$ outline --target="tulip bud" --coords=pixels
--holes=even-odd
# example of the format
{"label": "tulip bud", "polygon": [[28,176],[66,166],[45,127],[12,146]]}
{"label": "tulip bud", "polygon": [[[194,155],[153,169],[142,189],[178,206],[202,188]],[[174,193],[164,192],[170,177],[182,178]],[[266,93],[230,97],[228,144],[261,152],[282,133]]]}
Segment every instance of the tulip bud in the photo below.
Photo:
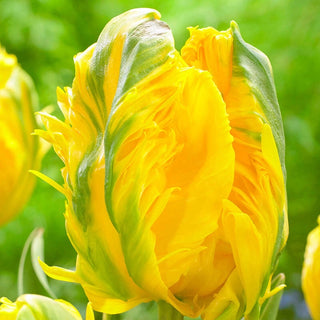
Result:
{"label": "tulip bud", "polygon": [[[16,302],[12,302],[4,297],[0,299],[0,320],[41,320],[82,320],[81,316],[75,307],[69,303],[63,300],[53,300],[43,296],[31,294],[26,294],[19,297]],[[90,304],[88,304],[87,311],[86,320],[94,320],[94,315]]]}
{"label": "tulip bud", "polygon": [[0,225],[4,224],[20,211],[27,201],[34,187],[35,177],[28,172],[29,169],[39,169],[40,165],[39,147],[38,138],[31,135],[35,128],[34,108],[37,107],[37,96],[31,79],[18,65],[15,56],[7,54],[0,46],[0,153],[1,157],[0,166]]}
{"label": "tulip bud", "polygon": [[304,261],[302,273],[302,287],[305,299],[313,320],[320,320],[320,299],[319,301],[320,292],[319,287],[320,289],[320,215],[318,218],[318,226],[308,234],[307,243],[305,251]]}
{"label": "tulip bud", "polygon": [[52,144],[65,165],[62,171],[65,183],[61,189],[67,199],[65,216],[68,235],[78,254],[75,272],[42,264],[46,273],[58,279],[80,283],[95,310],[111,314],[123,312],[142,302],[164,300],[184,315],[194,317],[201,315],[205,319],[258,319],[262,302],[283,288],[270,289],[271,278],[280,252],[287,239],[287,221],[284,164],[284,139],[281,118],[269,62],[264,54],[244,42],[235,23],[225,33],[211,29],[192,29],[190,38],[182,50],[182,56],[175,50],[172,35],[168,26],[159,20],[159,13],[150,9],[135,9],[116,17],[107,24],[96,43],[75,57],[75,77],[72,88],[58,89],[58,101],[65,118],[64,122],[45,114],[41,117],[48,131],[37,132]]}

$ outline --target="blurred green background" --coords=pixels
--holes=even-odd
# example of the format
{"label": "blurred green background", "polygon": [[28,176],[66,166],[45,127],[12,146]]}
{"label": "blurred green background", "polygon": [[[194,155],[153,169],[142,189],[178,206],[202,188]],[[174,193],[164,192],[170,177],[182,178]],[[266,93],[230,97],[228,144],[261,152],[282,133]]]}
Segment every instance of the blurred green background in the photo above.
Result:
{"label": "blurred green background", "polygon": [[[168,23],[172,30],[176,40],[176,47],[180,49],[189,35],[185,27],[199,25],[200,27],[213,26],[220,30],[228,28],[231,20],[237,21],[244,39],[267,54],[273,66],[274,76],[283,117],[286,139],[287,189],[288,193],[290,232],[288,243],[279,265],[279,272],[285,272],[287,286],[282,301],[278,319],[310,319],[300,289],[300,276],[307,234],[315,226],[320,204],[320,63],[320,0],[295,1],[285,0],[245,0],[241,1],[233,0],[143,0],[130,1],[125,0],[0,0],[0,43],[11,53],[16,54],[21,65],[33,78],[39,94],[41,108],[51,104],[55,109],[55,115],[61,117],[56,104],[56,87],[70,86],[74,75],[73,56],[95,42],[104,26],[111,18],[133,7],[152,7],[162,12],[162,19]],[[18,263],[25,240],[33,229],[40,226],[45,228],[46,263],[72,268],[75,263],[75,254],[65,234],[63,213],[64,209],[64,197],[42,181],[38,181],[36,188],[30,201],[18,217],[0,230],[0,295],[15,300],[17,296],[16,288]],[[51,286],[58,296],[72,302],[83,311],[85,307],[86,299],[78,285],[50,280]],[[61,183],[60,171],[62,163],[51,150],[43,161],[42,172]],[[25,291],[29,293],[44,293],[35,277],[30,263],[27,263],[25,271]],[[150,306],[144,317],[138,316],[139,319],[148,319],[148,314],[154,312],[154,307]],[[138,310],[132,312],[139,315]]]}

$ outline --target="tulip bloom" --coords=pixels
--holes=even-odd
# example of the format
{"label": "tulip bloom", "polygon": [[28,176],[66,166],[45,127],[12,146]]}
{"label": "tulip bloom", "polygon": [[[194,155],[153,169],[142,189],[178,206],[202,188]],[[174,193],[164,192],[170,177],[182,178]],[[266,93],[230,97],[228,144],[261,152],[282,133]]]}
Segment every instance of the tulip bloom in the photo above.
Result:
{"label": "tulip bloom", "polygon": [[1,158],[0,165],[0,225],[4,224],[22,209],[29,197],[33,189],[35,178],[27,171],[30,169],[39,169],[40,165],[39,147],[38,138],[31,135],[35,128],[35,124],[34,109],[37,105],[37,96],[31,79],[18,65],[15,56],[7,54],[0,46],[0,154]]}
{"label": "tulip bloom", "polygon": [[320,254],[320,215],[318,218],[318,226],[313,230],[312,230],[308,236],[306,248],[302,273],[302,287],[305,299],[313,320],[320,320]]}
{"label": "tulip bloom", "polygon": [[182,56],[175,50],[173,38],[169,27],[159,19],[159,13],[150,9],[135,9],[116,17],[107,24],[96,43],[75,57],[75,77],[72,88],[58,89],[58,101],[65,118],[64,122],[43,113],[42,120],[48,130],[37,132],[52,144],[65,166],[62,170],[64,186],[56,186],[67,198],[65,217],[68,235],[78,255],[75,272],[42,264],[47,274],[58,279],[80,283],[95,310],[111,314],[124,312],[142,302],[164,300],[184,315],[194,317],[201,315],[205,319],[258,319],[261,303],[281,288],[270,291],[270,281],[280,252],[286,242],[287,231],[286,194],[284,172],[284,139],[280,112],[275,91],[270,63],[264,54],[243,41],[235,22],[228,31],[219,32],[212,28],[191,30],[191,36],[182,50]]}
{"label": "tulip bloom", "polygon": [[[21,319],[36,320],[83,320],[76,308],[69,303],[63,300],[55,300],[42,296],[30,294],[26,294],[19,297],[16,302],[12,302],[4,297],[0,299],[0,320],[17,320]],[[93,312],[90,304],[88,304],[87,311],[86,320],[94,320]]]}

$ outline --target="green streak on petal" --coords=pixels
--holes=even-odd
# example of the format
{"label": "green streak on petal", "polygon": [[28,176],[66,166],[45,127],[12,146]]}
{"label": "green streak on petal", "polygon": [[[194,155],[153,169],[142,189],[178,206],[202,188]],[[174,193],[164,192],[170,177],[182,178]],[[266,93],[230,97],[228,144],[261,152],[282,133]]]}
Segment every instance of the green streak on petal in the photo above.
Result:
{"label": "green streak on petal", "polygon": [[271,127],[278,151],[284,178],[286,177],[285,160],[285,143],[283,127],[279,104],[278,103],[271,65],[266,55],[249,44],[242,39],[238,25],[233,21],[231,24],[231,29],[234,37],[233,46],[233,76],[245,78],[252,92],[260,104]]}
{"label": "green streak on petal", "polygon": [[[141,266],[149,259],[150,250],[145,250],[143,254],[139,254],[139,260],[136,264],[132,259],[137,257],[137,248],[144,248],[145,234],[144,226],[141,224],[138,205],[138,194],[133,193],[127,203],[128,212],[120,214],[124,219],[119,218],[112,208],[112,194],[118,175],[113,170],[113,163],[117,151],[126,137],[135,120],[136,114],[128,117],[110,134],[109,125],[117,108],[121,103],[124,94],[158,67],[166,62],[171,52],[174,52],[173,37],[167,25],[156,20],[158,16],[156,11],[149,9],[141,9],[130,11],[110,21],[100,35],[90,62],[90,66],[86,79],[90,92],[106,125],[105,142],[99,134],[95,143],[86,153],[78,166],[76,183],[74,187],[72,203],[73,210],[83,228],[84,232],[89,232],[91,213],[88,208],[91,196],[89,187],[90,171],[99,155],[104,142],[105,149],[106,172],[105,185],[105,200],[108,213],[114,226],[119,233],[127,264],[137,266],[128,273],[141,277]],[[100,277],[108,283],[113,295],[123,300],[128,299],[131,295],[121,275],[106,252],[100,252],[96,247],[90,246],[85,249],[77,248],[89,263],[93,270],[100,270]],[[113,77],[118,80],[112,103],[110,115],[108,115],[107,96],[113,93],[106,91],[105,81],[110,81]],[[112,69],[116,74],[108,74],[108,66],[112,59],[119,59],[119,70]],[[103,271],[96,264],[99,255],[99,263],[104,265]],[[123,41],[123,45],[119,51],[118,41]],[[96,238],[92,243],[100,242],[98,234]],[[118,49],[113,51],[114,46]]]}
{"label": "green streak on petal", "polygon": [[[81,99],[81,103],[84,107],[93,125],[96,129],[99,135],[102,131],[103,133],[104,128],[101,128],[100,124],[99,123],[96,118],[96,117],[93,112],[89,105],[87,105],[80,95],[79,98]],[[89,77],[87,75],[87,81],[90,81]],[[94,98],[96,97],[95,95]]]}
{"label": "green streak on petal", "polygon": [[[119,231],[111,203],[113,189],[116,178],[113,172],[113,162],[117,151],[130,128],[133,124],[135,115],[122,122],[121,127],[110,132],[110,129],[113,116],[118,116],[114,113],[121,104],[121,99],[126,92],[140,81],[149,75],[153,71],[165,63],[170,55],[174,52],[174,44],[171,31],[165,23],[155,20],[156,15],[156,11],[148,9],[140,9],[136,10],[132,10],[124,14],[126,16],[133,15],[133,21],[136,14],[143,22],[137,23],[131,28],[124,45],[120,70],[120,75],[117,89],[111,112],[109,116],[105,134],[106,181],[105,186],[106,193],[105,193],[107,209],[115,228]],[[101,46],[100,42],[105,41],[109,23],[106,28],[102,33],[97,44],[97,49]],[[123,21],[123,15],[115,18]],[[145,14],[149,19],[144,18]]]}
{"label": "green streak on petal", "polygon": [[149,21],[146,21],[140,24],[134,29],[129,34],[123,50],[118,87],[114,101],[115,104],[121,96],[156,69],[167,61],[169,54],[174,52],[174,42],[171,31],[166,23],[158,20],[153,20]]}
{"label": "green streak on petal", "polygon": [[[99,151],[101,147],[102,139],[102,135],[100,135],[92,151],[86,153],[79,166],[75,189],[73,193],[72,203],[74,212],[82,226],[83,231],[85,235],[91,238],[86,248],[80,247],[75,243],[74,244],[78,253],[84,256],[84,260],[88,262],[93,270],[99,273],[100,278],[105,281],[109,289],[108,293],[112,292],[113,296],[120,299],[125,300],[129,299],[131,295],[129,290],[126,285],[126,282],[123,278],[113,260],[105,250],[104,245],[100,243],[101,241],[98,234],[90,234],[90,226],[93,214],[90,210],[91,192],[88,183],[89,183],[90,171],[93,167],[94,163],[99,155]],[[86,279],[86,272],[81,275]],[[100,268],[102,264],[104,268]]]}
{"label": "green streak on petal", "polygon": [[[105,97],[104,86],[104,82],[107,75],[105,74],[111,55],[112,47],[117,39],[120,31],[126,36],[122,53],[118,84],[116,95],[113,101],[113,108],[107,121],[109,122],[123,95],[126,92],[149,74],[155,69],[166,62],[170,53],[174,52],[174,44],[171,32],[167,25],[161,21],[155,20],[159,15],[155,10],[147,9],[137,9],[125,13],[111,20],[102,32],[98,40],[90,65],[90,70],[87,75],[87,81],[91,92],[100,111],[103,118],[106,119],[106,106]],[[99,150],[101,141],[99,136],[98,141],[92,149],[88,151],[79,165],[78,170],[77,183],[74,192],[73,204],[74,212],[80,220],[84,227],[88,222],[89,217],[86,213],[87,204],[86,202],[88,198],[83,196],[91,193],[88,186],[88,175]],[[115,136],[110,137],[108,133],[108,124],[106,124],[105,141],[106,167],[106,202],[108,211],[113,224],[116,225],[111,208],[109,191],[113,188],[114,180],[112,170],[113,157],[124,138],[131,121],[130,119]],[[122,27],[127,24],[127,27],[122,31]]]}
{"label": "green streak on petal", "polygon": [[[98,236],[94,235],[90,235],[92,241],[94,245],[92,247],[88,246],[88,252],[86,253],[85,260],[90,264],[92,269],[98,274],[98,278],[105,283],[105,287],[108,287],[108,294],[115,298],[126,301],[132,296],[132,294],[129,289],[125,280],[119,271],[117,266],[107,253],[105,249]],[[81,276],[90,283],[90,279],[84,271]]]}
{"label": "green streak on petal", "polygon": [[[131,72],[132,63],[136,60],[136,55],[140,53],[141,49],[135,51],[130,48],[132,45],[132,38],[135,37],[135,32],[140,29],[143,23],[150,20],[153,21],[159,17],[159,13],[152,9],[135,9],[129,11],[114,18],[109,22],[101,33],[97,42],[90,64],[90,70],[87,79],[90,89],[101,113],[103,119],[107,119],[106,108],[106,99],[105,94],[111,94],[108,92],[104,93],[104,85],[107,68],[112,59],[112,50],[114,45],[119,41],[121,41],[120,37],[125,37],[122,60],[120,70],[118,70],[119,75],[117,92],[117,96],[119,99],[124,92],[122,88],[128,91],[128,86],[125,86],[126,80],[125,80]],[[135,81],[140,81],[139,76]],[[151,40],[150,39],[146,39],[146,43]],[[115,79],[116,79],[118,75],[114,75]],[[132,86],[134,82],[129,85]],[[142,76],[145,76],[145,72]]]}
{"label": "green streak on petal", "polygon": [[112,194],[114,191],[114,185],[117,179],[118,175],[113,170],[114,159],[117,151],[124,140],[125,140],[126,136],[134,122],[134,117],[131,117],[124,122],[121,127],[116,129],[114,133],[106,133],[105,140],[105,159],[106,163],[105,168],[106,168],[105,187],[105,200],[108,213],[111,221],[114,226],[119,233],[120,229],[116,219],[112,204]]}
{"label": "green streak on petal", "polygon": [[[244,78],[253,94],[259,103],[264,113],[266,119],[261,120],[267,121],[271,128],[276,144],[282,169],[283,176],[285,181],[286,177],[285,160],[285,143],[283,127],[279,104],[277,98],[272,71],[271,65],[266,55],[249,44],[244,41],[241,36],[240,31],[236,23],[232,21],[231,28],[234,39],[233,46],[233,76]],[[269,271],[272,273],[276,266],[283,243],[284,218],[286,213],[281,211],[282,208],[279,208],[278,217],[278,230]],[[269,281],[269,272],[265,277],[261,287],[260,296],[263,296],[267,288]],[[258,305],[257,305],[245,319],[259,319]]]}
{"label": "green streak on petal", "polygon": [[82,159],[79,164],[77,171],[77,177],[75,186],[73,192],[72,204],[74,212],[83,227],[84,232],[90,223],[91,217],[90,213],[88,210],[90,198],[90,189],[88,183],[88,179],[89,175],[94,163],[97,159],[102,142],[102,135],[98,135],[96,139],[95,144],[92,149],[87,151]]}
{"label": "green streak on petal", "polygon": [[[137,283],[143,280],[143,267],[150,257],[150,248],[145,248],[150,245],[148,241],[144,224],[140,217],[139,202],[139,194],[140,186],[138,172],[137,174],[134,185],[132,185],[132,192],[124,199],[125,203],[123,207],[127,208],[126,212],[114,212],[112,204],[112,193],[118,191],[114,189],[114,185],[117,180],[118,174],[113,171],[113,163],[116,152],[124,139],[127,133],[134,124],[135,118],[139,116],[139,112],[133,116],[126,120],[122,126],[106,139],[106,152],[109,151],[106,155],[106,183],[105,187],[106,193],[106,203],[110,219],[114,226],[121,236],[121,243],[129,274],[134,278]],[[137,250],[139,251],[137,255]]]}

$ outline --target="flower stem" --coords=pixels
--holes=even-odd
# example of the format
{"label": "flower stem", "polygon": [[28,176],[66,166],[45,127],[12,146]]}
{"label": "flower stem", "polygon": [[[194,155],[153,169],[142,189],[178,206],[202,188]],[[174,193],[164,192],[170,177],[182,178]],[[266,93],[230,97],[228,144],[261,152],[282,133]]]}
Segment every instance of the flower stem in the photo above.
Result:
{"label": "flower stem", "polygon": [[185,317],[176,310],[176,309],[166,302],[164,301],[159,301],[158,304],[159,316],[158,320],[183,320],[184,318]]}
{"label": "flower stem", "polygon": [[121,320],[122,316],[121,318],[121,314],[110,315],[104,314],[103,315],[102,320]]}

